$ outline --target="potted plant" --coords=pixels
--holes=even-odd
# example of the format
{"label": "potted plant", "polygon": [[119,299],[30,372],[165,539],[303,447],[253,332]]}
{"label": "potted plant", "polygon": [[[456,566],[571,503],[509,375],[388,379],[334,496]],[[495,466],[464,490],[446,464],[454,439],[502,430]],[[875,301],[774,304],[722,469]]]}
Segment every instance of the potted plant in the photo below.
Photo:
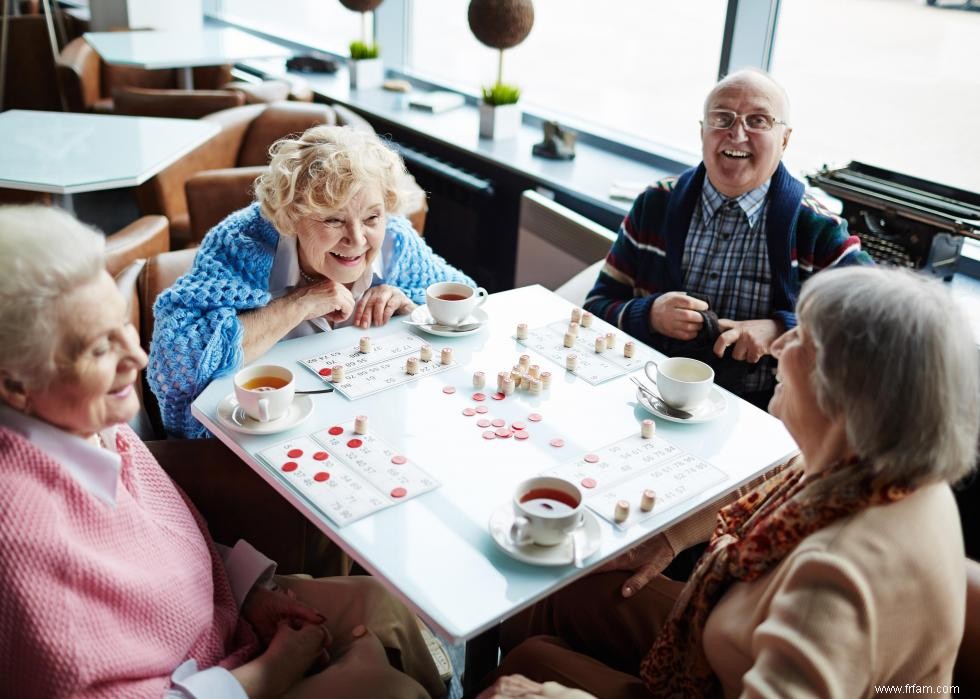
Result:
{"label": "potted plant", "polygon": [[503,50],[520,44],[529,33],[533,25],[534,13],[532,0],[471,0],[468,9],[468,21],[472,32],[481,43],[498,50],[498,67],[496,81],[482,89],[482,99],[479,106],[480,116],[479,134],[481,138],[499,139],[512,138],[518,134],[521,122],[521,111],[517,105],[521,92],[517,86],[503,82]]}
{"label": "potted plant", "polygon": [[352,41],[350,45],[350,59],[348,64],[350,80],[350,88],[355,89],[367,89],[380,87],[384,79],[384,71],[383,64],[379,56],[379,46],[369,37],[368,26],[368,14],[378,7],[383,0],[340,0],[341,4],[349,10],[360,12],[362,16],[362,36],[360,40]]}

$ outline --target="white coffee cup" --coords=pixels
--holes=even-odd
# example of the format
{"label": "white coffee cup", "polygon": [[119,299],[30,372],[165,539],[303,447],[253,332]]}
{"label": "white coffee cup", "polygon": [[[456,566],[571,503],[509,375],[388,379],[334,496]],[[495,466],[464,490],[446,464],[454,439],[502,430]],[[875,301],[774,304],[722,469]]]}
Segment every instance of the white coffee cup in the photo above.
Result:
{"label": "white coffee cup", "polygon": [[430,285],[426,291],[426,304],[432,317],[437,323],[454,326],[460,324],[478,307],[484,303],[487,297],[487,292],[482,286],[475,289],[465,284],[452,282],[441,282]]}
{"label": "white coffee cup", "polygon": [[234,376],[235,396],[249,418],[261,422],[269,422],[285,416],[294,400],[295,384],[292,372],[287,368],[275,365],[258,365],[243,369]]}
{"label": "white coffee cup", "polygon": [[522,482],[515,491],[513,502],[515,517],[510,533],[511,540],[520,547],[532,543],[542,546],[553,546],[565,541],[567,536],[583,522],[583,502],[582,493],[576,485],[563,479],[552,477],[536,477]]}
{"label": "white coffee cup", "polygon": [[[714,381],[714,370],[707,364],[698,360],[684,357],[672,357],[659,362],[647,362],[645,369],[647,376],[656,383],[660,396],[667,405],[677,409],[689,411],[697,407],[707,399]],[[654,367],[656,371],[655,378],[651,371]]]}

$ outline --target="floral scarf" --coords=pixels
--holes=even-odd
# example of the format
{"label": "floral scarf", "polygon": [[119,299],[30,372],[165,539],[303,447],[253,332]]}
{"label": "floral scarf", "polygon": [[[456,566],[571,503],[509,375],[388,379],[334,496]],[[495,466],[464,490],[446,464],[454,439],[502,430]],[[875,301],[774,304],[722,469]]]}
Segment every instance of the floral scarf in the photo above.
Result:
{"label": "floral scarf", "polygon": [[[649,691],[656,697],[721,697],[721,687],[704,653],[702,636],[709,613],[735,581],[754,581],[778,565],[806,537],[839,519],[871,506],[893,502],[905,496],[909,491],[894,486],[882,487],[873,483],[870,477],[871,470],[862,461],[843,461],[805,480],[801,466],[791,466],[732,504],[720,510],[710,543],[640,667],[640,675]],[[851,469],[860,469],[870,475],[864,480],[850,480],[846,486],[827,489],[815,498],[809,489],[814,483],[833,475],[840,475]]]}

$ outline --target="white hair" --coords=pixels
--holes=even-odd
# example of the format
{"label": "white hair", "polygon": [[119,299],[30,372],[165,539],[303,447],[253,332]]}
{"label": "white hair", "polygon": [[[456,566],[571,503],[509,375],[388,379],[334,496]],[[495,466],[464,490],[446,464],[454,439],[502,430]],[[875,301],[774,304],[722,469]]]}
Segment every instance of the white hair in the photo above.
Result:
{"label": "white hair", "polygon": [[73,290],[97,278],[104,269],[104,237],[60,209],[36,205],[23,206],[0,206],[0,370],[32,389],[44,389],[55,372],[55,352],[62,342],[57,320],[60,299]]}
{"label": "white hair", "polygon": [[938,481],[957,482],[975,468],[980,427],[980,362],[969,324],[940,282],[906,270],[865,267],[851,267],[820,272],[805,284],[797,305],[800,322],[816,346],[816,366],[812,379],[820,409],[829,416],[842,416],[851,447],[887,483],[910,487]]}

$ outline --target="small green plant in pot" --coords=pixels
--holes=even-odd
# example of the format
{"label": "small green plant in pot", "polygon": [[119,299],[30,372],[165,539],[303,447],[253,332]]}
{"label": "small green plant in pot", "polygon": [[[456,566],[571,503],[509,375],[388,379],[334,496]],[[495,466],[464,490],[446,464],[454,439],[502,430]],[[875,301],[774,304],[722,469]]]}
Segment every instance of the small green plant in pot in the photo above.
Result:
{"label": "small green plant in pot", "polygon": [[534,12],[532,0],[471,0],[468,9],[468,21],[472,32],[481,43],[498,50],[498,64],[496,80],[493,84],[482,88],[483,99],[480,104],[480,138],[500,139],[515,137],[520,130],[521,112],[517,105],[522,91],[517,86],[503,82],[503,49],[514,47],[524,40],[533,26]]}
{"label": "small green plant in pot", "polygon": [[382,0],[340,0],[341,4],[348,9],[362,13],[362,38],[350,43],[350,60],[348,65],[350,77],[350,85],[352,89],[368,89],[378,87],[383,83],[384,75],[383,65],[379,57],[380,51],[379,46],[371,38],[368,29],[368,13],[372,12],[381,4]]}

